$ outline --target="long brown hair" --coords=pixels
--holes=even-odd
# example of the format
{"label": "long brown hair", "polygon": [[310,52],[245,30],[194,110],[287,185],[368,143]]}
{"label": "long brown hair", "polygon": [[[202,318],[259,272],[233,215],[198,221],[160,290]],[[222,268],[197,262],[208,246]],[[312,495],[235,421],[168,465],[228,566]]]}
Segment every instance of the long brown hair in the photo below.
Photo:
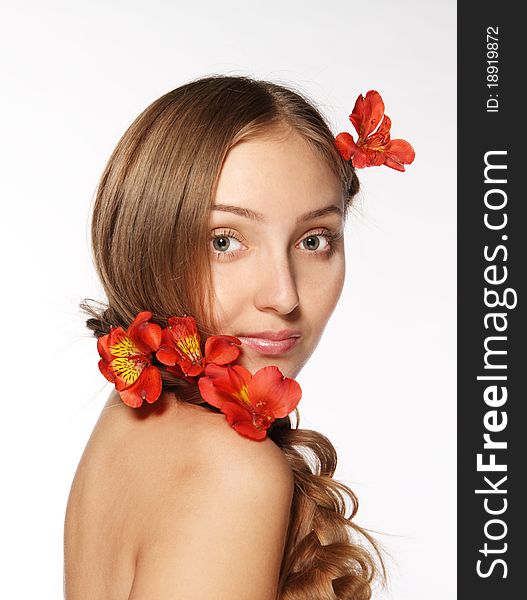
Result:
{"label": "long brown hair", "polygon": [[[107,298],[107,304],[81,303],[81,308],[90,315],[87,325],[97,337],[107,334],[112,326],[127,327],[139,311],[148,310],[154,314],[152,320],[164,327],[169,316],[188,314],[195,316],[202,338],[219,332],[210,311],[213,302],[208,245],[208,221],[222,164],[229,149],[239,142],[281,126],[293,128],[305,138],[333,170],[341,182],[345,203],[349,208],[360,186],[352,165],[341,158],[326,120],[312,102],[300,92],[275,83],[244,76],[213,75],[189,82],[165,94],[152,103],[134,120],[114,149],[98,184],[91,223],[93,260]],[[278,587],[278,599],[283,600],[300,600],[305,598],[362,600],[370,598],[374,581],[385,579],[385,568],[378,543],[353,520],[359,505],[352,489],[333,479],[337,461],[336,451],[328,438],[316,431],[299,428],[298,417],[294,428],[289,416],[274,422],[268,432],[269,437],[282,449],[294,472],[295,484],[289,525]],[[184,400],[205,405],[195,386],[163,370],[163,388],[173,390]]]}

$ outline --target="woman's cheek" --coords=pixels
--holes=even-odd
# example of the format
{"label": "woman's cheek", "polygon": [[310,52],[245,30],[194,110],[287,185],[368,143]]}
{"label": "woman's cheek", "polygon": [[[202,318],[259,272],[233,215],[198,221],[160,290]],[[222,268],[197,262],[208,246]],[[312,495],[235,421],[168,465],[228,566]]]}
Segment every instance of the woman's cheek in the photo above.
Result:
{"label": "woman's cheek", "polygon": [[301,300],[304,299],[304,306],[308,303],[318,308],[321,318],[328,318],[333,311],[339,299],[343,289],[345,277],[345,260],[344,253],[331,257],[329,261],[312,266],[308,264],[301,272],[302,282],[300,286],[301,294]]}
{"label": "woman's cheek", "polygon": [[244,270],[243,265],[237,264],[234,260],[232,263],[218,264],[213,263],[211,271],[212,277],[212,284],[216,300],[216,304],[214,308],[214,313],[217,321],[222,324],[221,330],[229,331],[229,325],[234,316],[238,314],[242,314],[242,307],[247,308],[250,279],[247,279],[248,275]]}

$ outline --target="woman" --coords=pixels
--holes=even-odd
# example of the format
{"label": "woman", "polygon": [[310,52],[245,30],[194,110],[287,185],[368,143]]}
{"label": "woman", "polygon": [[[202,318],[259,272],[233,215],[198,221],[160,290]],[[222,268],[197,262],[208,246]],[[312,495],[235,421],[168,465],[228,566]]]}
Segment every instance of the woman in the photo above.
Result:
{"label": "woman", "polygon": [[[91,315],[86,324],[101,341],[115,327],[128,328],[140,311],[151,311],[151,322],[164,327],[173,315],[194,317],[202,340],[213,335],[235,336],[241,343],[236,363],[254,373],[271,365],[293,380],[314,350],[342,292],[345,270],[343,230],[348,210],[359,186],[351,161],[344,160],[323,117],[307,99],[283,86],[242,76],[212,76],[190,82],[162,96],[137,117],[117,145],[99,182],[92,220],[92,239],[95,264],[109,303],[104,308],[82,305]],[[159,397],[132,408],[113,391],[87,444],[72,485],[65,520],[65,592],[67,600],[201,598],[262,600],[318,598],[370,598],[374,581],[384,575],[384,566],[374,540],[352,520],[358,504],[352,490],[333,479],[337,453],[327,438],[312,430],[293,428],[289,415],[276,418],[258,441],[233,430],[220,410],[204,399],[196,380],[161,367],[162,389]]]}

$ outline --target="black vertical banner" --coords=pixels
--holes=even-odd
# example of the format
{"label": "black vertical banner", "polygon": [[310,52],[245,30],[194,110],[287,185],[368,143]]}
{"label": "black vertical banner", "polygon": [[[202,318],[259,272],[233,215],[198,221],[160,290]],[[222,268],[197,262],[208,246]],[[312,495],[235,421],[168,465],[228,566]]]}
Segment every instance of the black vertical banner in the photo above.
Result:
{"label": "black vertical banner", "polygon": [[527,179],[527,164],[518,146],[525,141],[525,98],[519,90],[526,78],[524,65],[527,34],[518,11],[520,5],[505,1],[486,1],[459,1],[458,7],[458,442],[458,599],[481,600],[527,597],[524,580],[527,575],[525,525],[527,518],[527,423],[525,417],[527,361],[525,313],[527,265],[527,222],[524,217],[527,200],[527,185],[519,186],[523,176]]}

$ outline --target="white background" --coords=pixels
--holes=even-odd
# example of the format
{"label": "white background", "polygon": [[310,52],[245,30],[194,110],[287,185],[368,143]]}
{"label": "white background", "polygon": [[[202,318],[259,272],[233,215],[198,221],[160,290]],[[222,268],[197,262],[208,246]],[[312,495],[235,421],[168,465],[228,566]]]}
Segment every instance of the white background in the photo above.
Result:
{"label": "white background", "polygon": [[134,118],[155,98],[191,79],[213,73],[247,74],[297,86],[319,103],[335,131],[354,131],[347,118],[359,93],[375,88],[383,95],[394,136],[408,139],[416,150],[416,160],[403,174],[384,167],[359,170],[362,185],[361,204],[347,225],[347,281],[341,300],[315,353],[299,377],[304,393],[301,403],[301,426],[319,429],[333,441],[340,455],[336,478],[350,485],[359,495],[358,523],[386,534],[379,537],[391,554],[391,588],[377,598],[442,600],[455,597],[456,529],[456,387],[456,112],[456,7],[454,1],[426,2],[416,0],[255,2],[227,0],[220,2],[119,1],[33,2],[4,3],[0,22],[2,215],[0,237],[2,257],[2,431],[0,438],[2,469],[2,561],[1,598],[56,598],[62,597],[62,534],[67,495],[80,456],[110,389],[97,369],[98,353],[76,305],[85,297],[102,299],[91,263],[88,228],[90,209],[97,180],[116,142]]}

